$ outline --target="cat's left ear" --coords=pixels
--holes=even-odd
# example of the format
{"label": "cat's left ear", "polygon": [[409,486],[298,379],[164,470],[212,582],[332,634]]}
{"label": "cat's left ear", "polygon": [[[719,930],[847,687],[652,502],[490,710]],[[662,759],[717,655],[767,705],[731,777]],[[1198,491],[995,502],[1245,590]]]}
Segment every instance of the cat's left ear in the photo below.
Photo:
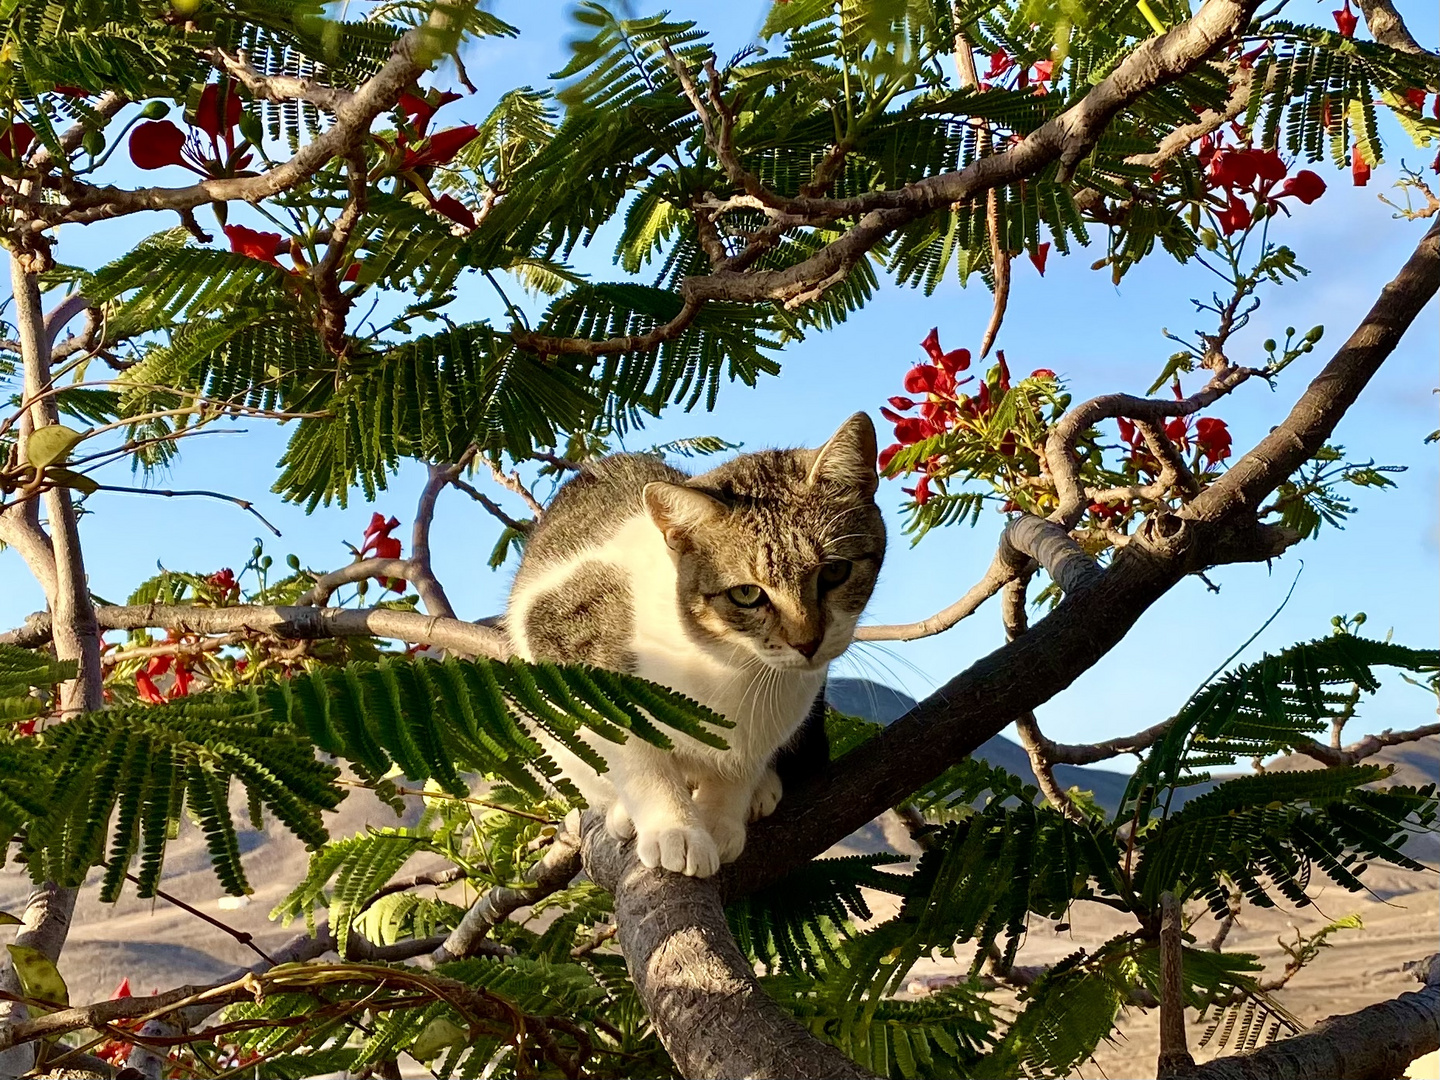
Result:
{"label": "cat's left ear", "polygon": [[726,513],[725,504],[702,491],[679,484],[652,481],[644,486],[643,499],[652,522],[662,531],[669,546],[681,551],[689,534]]}
{"label": "cat's left ear", "polygon": [[812,484],[824,480],[857,488],[865,495],[873,495],[878,487],[877,456],[877,441],[874,426],[867,414],[860,411],[848,419],[818,452],[807,476],[807,483]]}

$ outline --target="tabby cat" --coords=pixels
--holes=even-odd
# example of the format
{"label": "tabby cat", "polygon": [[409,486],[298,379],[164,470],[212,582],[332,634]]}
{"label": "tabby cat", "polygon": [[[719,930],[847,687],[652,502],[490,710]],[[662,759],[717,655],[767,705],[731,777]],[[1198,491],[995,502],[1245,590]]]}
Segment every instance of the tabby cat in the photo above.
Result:
{"label": "tabby cat", "polygon": [[874,499],[877,483],[875,429],[864,413],[853,416],[820,449],[768,450],[742,455],[702,475],[690,477],[649,454],[618,454],[589,463],[559,490],[529,539],[510,596],[505,625],[519,655],[530,660],[589,663],[663,683],[732,720],[723,752],[678,734],[671,752],[632,739],[623,744],[586,736],[609,767],[602,776],[543,735],[542,742],[619,840],[634,836],[644,865],[706,878],[743,850],[747,823],[772,813],[782,793],[774,758],[798,732],[824,686],[828,664],[848,647],[881,565],[886,532]]}

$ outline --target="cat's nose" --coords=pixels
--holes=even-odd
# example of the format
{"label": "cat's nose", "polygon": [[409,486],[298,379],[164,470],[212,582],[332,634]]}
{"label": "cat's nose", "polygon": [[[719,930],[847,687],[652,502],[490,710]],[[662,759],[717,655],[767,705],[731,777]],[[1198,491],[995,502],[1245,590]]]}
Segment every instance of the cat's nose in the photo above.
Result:
{"label": "cat's nose", "polygon": [[817,637],[811,640],[798,642],[791,642],[790,645],[808,659],[813,658],[823,641],[823,637]]}

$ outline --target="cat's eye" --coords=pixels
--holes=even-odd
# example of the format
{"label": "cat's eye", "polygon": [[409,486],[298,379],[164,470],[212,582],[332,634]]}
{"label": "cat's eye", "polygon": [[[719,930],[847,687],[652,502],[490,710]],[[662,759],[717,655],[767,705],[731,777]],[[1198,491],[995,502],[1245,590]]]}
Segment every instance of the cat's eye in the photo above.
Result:
{"label": "cat's eye", "polygon": [[751,584],[747,584],[729,588],[726,594],[729,600],[741,608],[754,608],[760,606],[767,598],[765,591],[757,585]]}
{"label": "cat's eye", "polygon": [[823,563],[819,572],[819,582],[822,588],[833,588],[845,582],[849,578],[853,565],[851,561],[842,559],[835,559]]}

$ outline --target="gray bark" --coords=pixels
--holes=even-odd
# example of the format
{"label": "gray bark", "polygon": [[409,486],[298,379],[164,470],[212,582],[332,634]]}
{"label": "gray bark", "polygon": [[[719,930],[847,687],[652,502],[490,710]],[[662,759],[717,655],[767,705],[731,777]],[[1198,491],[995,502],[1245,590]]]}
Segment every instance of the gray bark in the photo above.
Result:
{"label": "gray bark", "polygon": [[582,829],[582,852],[591,879],[615,895],[620,944],[631,975],[657,1033],[682,1075],[688,1078],[872,1078],[833,1046],[819,1042],[764,992],[730,932],[714,880],[701,880],[641,866],[631,844],[619,845],[609,835],[599,814],[587,814]]}
{"label": "gray bark", "polygon": [[1440,1049],[1440,953],[1424,961],[1424,988],[1350,1014],[1324,1019],[1305,1033],[1246,1054],[1221,1058],[1179,1075],[1191,1080],[1396,1080],[1413,1060]]}

